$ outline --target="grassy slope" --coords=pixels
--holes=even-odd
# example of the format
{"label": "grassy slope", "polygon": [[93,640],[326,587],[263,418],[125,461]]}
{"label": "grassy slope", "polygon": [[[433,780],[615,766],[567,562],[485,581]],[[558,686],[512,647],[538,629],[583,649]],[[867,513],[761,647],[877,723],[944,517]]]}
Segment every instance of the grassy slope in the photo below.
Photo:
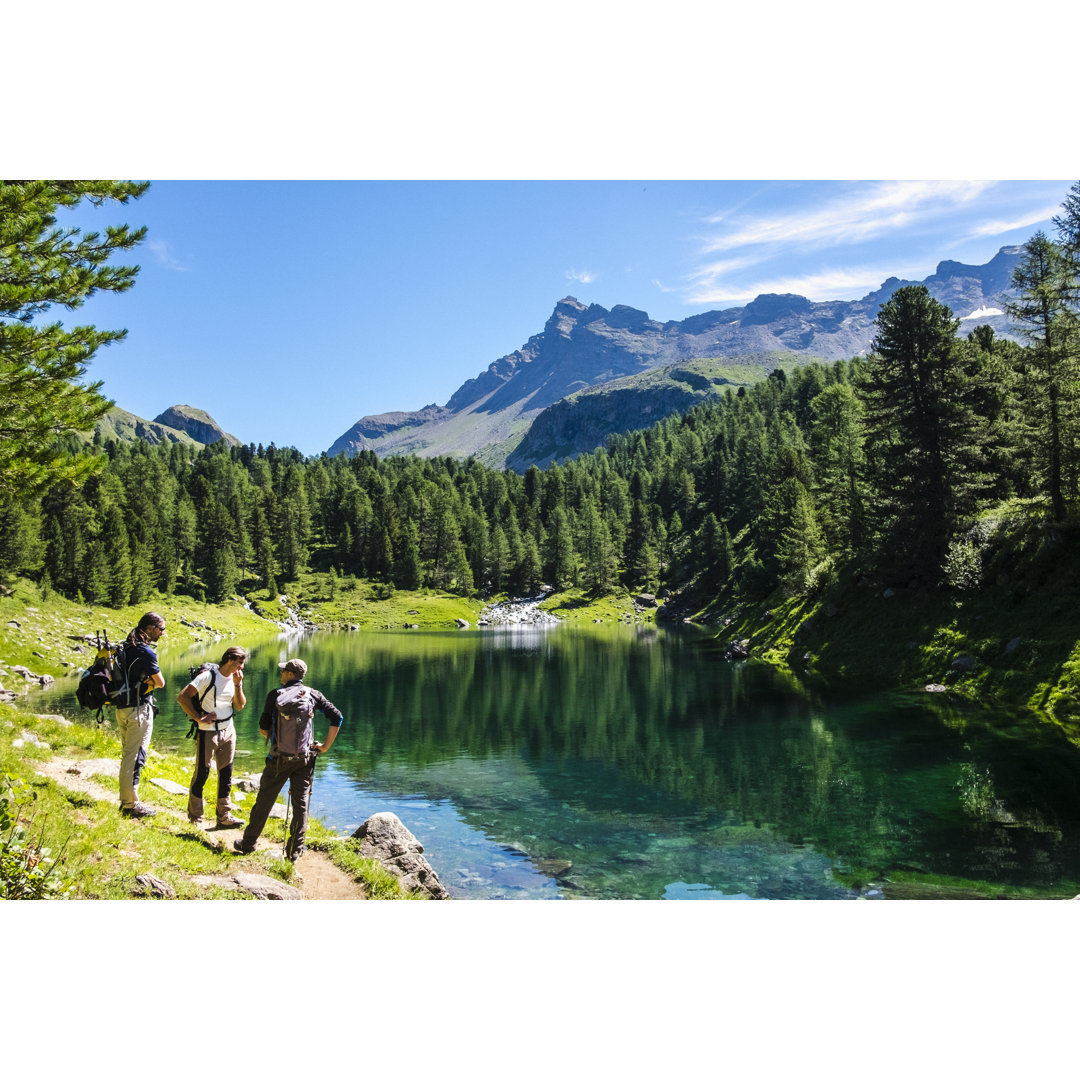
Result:
{"label": "grassy slope", "polygon": [[[329,580],[325,574],[304,573],[299,581],[283,584],[286,606],[262,589],[247,596],[264,614],[263,618],[238,598],[223,604],[205,604],[181,595],[166,598],[158,595],[137,606],[120,609],[76,603],[53,593],[46,596],[34,585],[22,579],[0,592],[0,669],[10,674],[12,665],[23,665],[37,674],[61,675],[74,673],[91,661],[82,637],[104,628],[112,641],[124,636],[147,609],[157,611],[167,619],[167,632],[158,651],[186,648],[194,643],[233,638],[251,640],[278,633],[277,621],[286,621],[290,608],[323,628],[357,627],[374,630],[414,624],[431,629],[452,629],[459,617],[474,625],[483,603],[434,590],[392,592],[386,599],[377,599],[377,586],[353,580],[338,585],[333,599],[329,599]],[[17,678],[0,679],[8,689],[17,688]]]}
{"label": "grassy slope", "polygon": [[843,575],[814,597],[789,598],[778,593],[758,603],[735,604],[720,597],[703,606],[696,616],[710,622],[732,619],[717,635],[722,640],[750,638],[752,654],[835,686],[853,689],[904,688],[921,691],[933,683],[975,701],[1031,708],[1059,725],[1080,746],[1080,612],[1075,599],[1080,593],[1080,520],[1056,526],[1039,517],[998,512],[990,521],[999,523],[995,535],[980,548],[983,584],[967,589],[890,590],[858,582],[852,574]]}

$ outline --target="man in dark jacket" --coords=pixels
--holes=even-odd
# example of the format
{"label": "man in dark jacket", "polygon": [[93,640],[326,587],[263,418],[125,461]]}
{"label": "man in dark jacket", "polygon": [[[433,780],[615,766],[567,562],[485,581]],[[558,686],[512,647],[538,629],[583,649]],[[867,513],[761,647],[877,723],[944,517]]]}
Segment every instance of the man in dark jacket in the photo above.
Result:
{"label": "man in dark jacket", "polygon": [[153,816],[156,811],[138,800],[138,789],[141,770],[146,761],[156,707],[151,691],[164,686],[164,678],[160,670],[154,646],[164,632],[166,621],[159,613],[146,612],[124,642],[123,667],[124,693],[115,699],[117,729],[123,746],[119,774],[120,807],[122,815],[138,818]]}
{"label": "man in dark jacket", "polygon": [[[293,818],[286,847],[286,857],[294,862],[303,854],[310,797],[316,758],[328,750],[337,736],[343,718],[339,710],[318,691],[306,686],[303,681],[307,671],[307,663],[298,659],[291,659],[279,665],[281,685],[267,695],[259,725],[261,735],[270,741],[271,747],[260,782],[258,795],[242,838],[234,842],[234,850],[242,855],[252,852],[280,791],[289,782]],[[316,708],[328,717],[330,726],[325,742],[314,741],[313,720]]]}

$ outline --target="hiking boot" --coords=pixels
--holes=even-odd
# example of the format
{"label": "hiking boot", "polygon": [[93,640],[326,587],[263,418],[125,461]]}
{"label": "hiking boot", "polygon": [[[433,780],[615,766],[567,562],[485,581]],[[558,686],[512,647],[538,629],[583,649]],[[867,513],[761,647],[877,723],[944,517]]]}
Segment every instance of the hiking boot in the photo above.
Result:
{"label": "hiking boot", "polygon": [[146,805],[137,801],[131,808],[121,808],[121,814],[128,817],[143,818],[154,816],[157,811]]}
{"label": "hiking boot", "polygon": [[200,825],[203,819],[201,815],[195,816],[188,814],[187,817],[190,824],[196,825]]}
{"label": "hiking boot", "polygon": [[218,816],[217,821],[218,828],[230,829],[242,826],[246,823],[241,819],[228,812]]}
{"label": "hiking boot", "polygon": [[233,849],[236,854],[243,855],[251,854],[254,850],[254,848],[244,848],[242,845],[242,839],[238,839],[233,842]]}

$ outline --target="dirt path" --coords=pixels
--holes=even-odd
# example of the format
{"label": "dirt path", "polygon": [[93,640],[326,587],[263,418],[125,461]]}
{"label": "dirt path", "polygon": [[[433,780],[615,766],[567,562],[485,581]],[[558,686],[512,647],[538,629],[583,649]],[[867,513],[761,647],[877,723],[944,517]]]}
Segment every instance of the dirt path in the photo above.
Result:
{"label": "dirt path", "polygon": [[[308,850],[303,855],[297,865],[301,881],[295,883],[302,893],[305,900],[352,900],[367,899],[363,887],[333,863],[324,853]],[[90,761],[59,757],[54,757],[48,761],[35,764],[37,772],[67,789],[84,794],[98,801],[116,804],[116,793],[95,782],[92,777],[95,773],[118,775],[119,761],[97,759]],[[203,830],[212,846],[225,848],[239,834],[238,830],[210,830]],[[154,807],[158,813],[186,823],[186,814],[159,805]]]}

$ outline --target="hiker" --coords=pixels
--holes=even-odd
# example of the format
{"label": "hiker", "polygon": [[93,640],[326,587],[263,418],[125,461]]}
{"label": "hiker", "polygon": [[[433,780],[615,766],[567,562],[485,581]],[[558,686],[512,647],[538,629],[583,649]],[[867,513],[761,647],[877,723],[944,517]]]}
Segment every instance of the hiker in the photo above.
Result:
{"label": "hiker", "polygon": [[204,809],[203,790],[213,762],[217,769],[216,823],[218,828],[236,828],[245,823],[233,814],[230,802],[233,764],[236,746],[236,733],[232,717],[247,704],[243,688],[243,669],[248,657],[247,650],[233,645],[224,652],[219,665],[206,664],[180,692],[176,701],[197,727],[196,746],[196,766],[190,786],[187,812],[189,821],[196,825],[202,820]]}
{"label": "hiker", "polygon": [[146,612],[129,634],[123,645],[123,679],[128,691],[116,700],[116,722],[122,745],[122,754],[119,775],[120,806],[122,815],[138,818],[153,816],[157,811],[138,801],[138,788],[141,769],[145,763],[157,707],[151,691],[164,687],[165,681],[159,666],[154,646],[164,632],[166,623],[162,616],[153,612]]}
{"label": "hiker", "polygon": [[[339,710],[317,690],[308,687],[303,683],[308,665],[301,659],[291,659],[279,664],[281,686],[268,693],[259,724],[261,734],[272,743],[261,778],[258,794],[243,836],[233,843],[238,854],[251,854],[280,791],[289,782],[293,818],[286,846],[286,857],[294,863],[303,853],[309,804],[316,758],[329,749],[337,736],[343,718]],[[313,741],[313,721],[316,708],[329,718],[328,734],[324,742]]]}

